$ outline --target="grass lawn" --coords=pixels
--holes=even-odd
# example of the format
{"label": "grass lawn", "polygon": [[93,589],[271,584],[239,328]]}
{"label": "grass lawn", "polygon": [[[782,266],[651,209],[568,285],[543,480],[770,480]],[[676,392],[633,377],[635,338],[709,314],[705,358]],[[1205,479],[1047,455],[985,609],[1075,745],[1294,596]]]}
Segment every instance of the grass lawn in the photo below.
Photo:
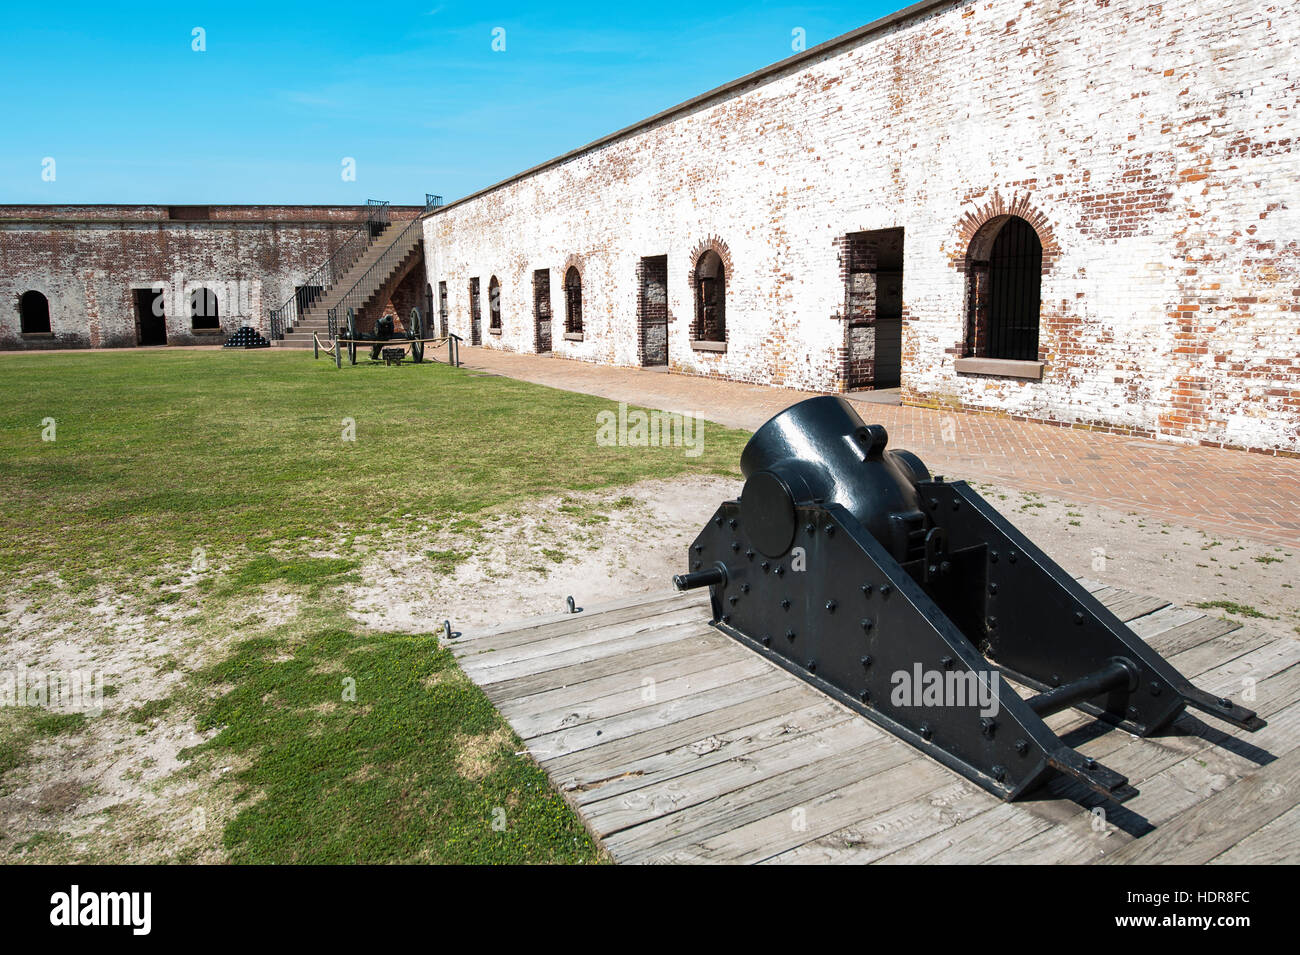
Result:
{"label": "grass lawn", "polygon": [[[0,356],[0,475],[9,490],[0,504],[0,569],[29,615],[59,606],[85,606],[108,590],[148,610],[187,609],[186,622],[225,651],[165,682],[156,697],[125,710],[108,699],[104,717],[146,729],[163,719],[185,719],[213,733],[186,752],[183,773],[226,762],[233,811],[222,832],[224,851],[233,862],[593,861],[598,855],[579,823],[480,692],[461,673],[434,635],[376,632],[349,620],[344,590],[361,566],[353,550],[384,533],[458,525],[527,499],[697,471],[733,475],[746,434],[709,425],[698,458],[677,449],[598,446],[596,416],[610,402],[440,365],[336,368],[301,352],[247,352],[166,351]],[[9,706],[0,710],[0,797],[49,746],[85,731],[82,727]],[[233,608],[255,604],[268,587],[300,591],[307,609],[291,618],[232,632]],[[112,862],[115,849],[92,840],[66,841],[59,857]],[[39,670],[41,659],[9,660]]]}

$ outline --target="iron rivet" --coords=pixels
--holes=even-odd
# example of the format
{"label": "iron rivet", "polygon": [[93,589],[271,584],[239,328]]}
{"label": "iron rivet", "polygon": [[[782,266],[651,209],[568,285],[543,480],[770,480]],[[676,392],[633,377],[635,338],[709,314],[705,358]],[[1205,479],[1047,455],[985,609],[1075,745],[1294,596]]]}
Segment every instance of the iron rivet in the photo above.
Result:
{"label": "iron rivet", "polygon": [[892,591],[891,586],[887,584],[880,586],[880,593],[882,597],[887,597]]}
{"label": "iron rivet", "polygon": [[766,561],[761,562],[760,566],[763,572],[767,572],[770,568],[770,562]]}
{"label": "iron rivet", "polygon": [[861,586],[861,591],[866,597],[870,597],[873,589],[871,584],[868,583]]}
{"label": "iron rivet", "polygon": [[795,640],[795,632],[791,629],[787,629],[786,634],[787,639],[791,641]]}
{"label": "iron rivet", "polygon": [[990,554],[990,563],[997,563],[999,559],[999,555],[997,551],[991,551]]}
{"label": "iron rivet", "polygon": [[791,603],[788,598],[783,598],[780,604],[783,610],[789,610]]}
{"label": "iron rivet", "polygon": [[873,626],[873,621],[869,618],[863,618],[860,622],[861,628],[865,631],[870,631]]}
{"label": "iron rivet", "polygon": [[1015,748],[1018,754],[1025,755],[1029,749],[1029,743],[1022,739],[1016,741]]}
{"label": "iron rivet", "polygon": [[1058,674],[1051,674],[1049,681],[1052,686],[1059,686],[1061,682],[1060,678]]}
{"label": "iron rivet", "polygon": [[734,529],[739,525],[736,519],[733,518],[728,521],[728,526],[733,529]]}
{"label": "iron rivet", "polygon": [[1018,556],[1017,552],[1013,550],[1014,551],[1009,552],[1008,559],[1011,563],[1016,563]]}
{"label": "iron rivet", "polygon": [[990,583],[988,587],[989,594],[996,594],[998,591],[998,587],[997,583]]}
{"label": "iron rivet", "polygon": [[731,544],[731,548],[733,552],[737,552],[740,550],[740,546],[739,542],[733,541]]}
{"label": "iron rivet", "polygon": [[807,664],[807,668],[810,673],[815,673],[816,671],[817,663],[815,659],[810,659]]}
{"label": "iron rivet", "polygon": [[923,722],[920,727],[920,735],[927,741],[933,738],[933,732],[929,725]]}
{"label": "iron rivet", "polygon": [[859,699],[863,702],[869,702],[871,695],[869,690],[865,689],[859,693]]}
{"label": "iron rivet", "polygon": [[748,559],[752,560],[756,553],[751,549],[746,549],[745,555]]}
{"label": "iron rivet", "polygon": [[864,655],[861,659],[861,664],[863,667],[865,669],[870,667],[873,661],[871,655]]}
{"label": "iron rivet", "polygon": [[697,543],[693,545],[693,550],[697,553],[702,552],[703,548],[702,544]]}
{"label": "iron rivet", "polygon": [[944,656],[941,660],[941,664],[945,670],[951,670],[955,662],[953,657],[949,656]]}
{"label": "iron rivet", "polygon": [[825,608],[828,612],[834,612],[837,606],[837,602],[832,599],[827,601]]}
{"label": "iron rivet", "polygon": [[1225,698],[1220,698],[1217,702],[1221,707],[1226,708],[1231,708],[1233,705],[1229,699]]}
{"label": "iron rivet", "polygon": [[778,577],[784,575],[784,569],[783,565],[777,565],[774,572]]}
{"label": "iron rivet", "polygon": [[1074,621],[1076,625],[1083,625],[1085,618],[1084,614],[1080,611],[1076,611],[1074,615]]}
{"label": "iron rivet", "polygon": [[750,590],[750,585],[747,583],[743,583],[740,587],[741,593],[747,594]]}
{"label": "iron rivet", "polygon": [[987,629],[991,630],[996,629],[997,625],[997,621],[996,617],[990,616],[987,620]]}
{"label": "iron rivet", "polygon": [[762,643],[765,647],[769,647],[771,644],[771,635],[765,635],[762,639]]}
{"label": "iron rivet", "polygon": [[729,602],[733,607],[737,603],[738,597],[733,594],[728,597]]}
{"label": "iron rivet", "polygon": [[1159,683],[1154,682],[1150,684],[1150,689],[1151,695],[1155,696],[1159,696],[1162,689]]}
{"label": "iron rivet", "polygon": [[835,528],[834,525],[827,525],[826,532],[827,536],[833,536],[835,532]]}
{"label": "iron rivet", "polygon": [[995,779],[999,782],[1005,781],[1006,773],[1005,768],[999,765],[994,765],[992,768],[992,772]]}
{"label": "iron rivet", "polygon": [[724,614],[722,617],[722,622],[727,623],[729,622],[731,618],[729,614]]}
{"label": "iron rivet", "polygon": [[815,533],[816,527],[814,523],[810,522],[806,525],[805,531],[810,535]]}

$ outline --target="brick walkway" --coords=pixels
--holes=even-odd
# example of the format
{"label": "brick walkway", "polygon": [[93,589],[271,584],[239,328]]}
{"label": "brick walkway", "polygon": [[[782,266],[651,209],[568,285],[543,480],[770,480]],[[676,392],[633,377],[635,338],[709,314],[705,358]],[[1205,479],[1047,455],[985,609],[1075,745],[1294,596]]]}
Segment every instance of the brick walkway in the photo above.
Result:
{"label": "brick walkway", "polygon": [[[1221,533],[1300,547],[1300,460],[1176,444],[1010,420],[988,415],[962,414],[884,404],[852,397],[865,421],[882,424],[889,430],[891,447],[915,451],[934,473],[1047,493],[1067,501],[1104,505]],[[461,354],[465,367],[654,408],[698,413],[710,421],[751,430],[782,409],[806,397],[810,393],[631,368],[617,368],[558,358],[465,347]]]}

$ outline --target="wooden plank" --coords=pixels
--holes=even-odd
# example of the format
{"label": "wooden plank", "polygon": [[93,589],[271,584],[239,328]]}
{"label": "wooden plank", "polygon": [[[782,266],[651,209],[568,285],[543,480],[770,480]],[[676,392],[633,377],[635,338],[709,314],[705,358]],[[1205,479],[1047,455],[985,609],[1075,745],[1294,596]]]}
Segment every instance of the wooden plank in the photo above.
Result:
{"label": "wooden plank", "polygon": [[576,663],[596,660],[605,657],[620,655],[632,649],[639,649],[649,646],[663,647],[674,642],[698,637],[709,631],[706,624],[694,621],[674,626],[635,633],[612,640],[529,657],[525,659],[465,668],[466,675],[485,690],[489,685],[529,674],[566,667]]}
{"label": "wooden plank", "polygon": [[1294,865],[1300,862],[1300,806],[1296,806],[1212,860],[1210,864],[1257,865]]}
{"label": "wooden plank", "polygon": [[1127,623],[1131,630],[1145,641],[1151,643],[1152,639],[1180,626],[1184,626],[1207,616],[1201,611],[1174,605],[1170,605],[1133,620]]}
{"label": "wooden plank", "polygon": [[1199,673],[1272,643],[1276,638],[1253,627],[1241,627],[1190,648],[1166,657],[1167,661],[1180,672],[1188,676]]}
{"label": "wooden plank", "polygon": [[733,704],[765,696],[788,685],[789,675],[772,666],[769,672],[686,698],[592,721],[583,725],[536,737],[528,742],[529,751],[540,761],[638,734],[663,725],[724,708]]}
{"label": "wooden plank", "polygon": [[840,829],[763,860],[763,864],[867,864],[973,816],[996,807],[1002,802],[991,794],[969,782],[951,775],[946,777],[952,781],[909,801],[901,801],[884,812],[865,816]]}
{"label": "wooden plank", "polygon": [[583,815],[592,829],[603,837],[687,810],[780,774],[830,760],[848,751],[860,752],[869,744],[882,742],[883,736],[878,732],[868,728],[864,721],[846,720],[808,735],[782,741],[741,758],[725,760],[687,775],[646,786],[625,794],[598,799],[585,805]]}
{"label": "wooden plank", "polygon": [[1161,828],[1159,839],[1139,839],[1106,857],[1103,864],[1201,864],[1211,860],[1294,807],[1300,796],[1300,748],[1294,750],[1184,812]]}
{"label": "wooden plank", "polygon": [[887,864],[972,864],[992,861],[1009,846],[1052,828],[1052,822],[1032,812],[1020,803],[1000,803],[972,819],[926,837],[878,860]]}
{"label": "wooden plank", "polygon": [[1202,644],[1208,641],[1233,632],[1241,628],[1241,624],[1221,618],[1205,615],[1150,637],[1144,637],[1150,645],[1164,656],[1169,657]]}
{"label": "wooden plank", "polygon": [[755,863],[845,827],[852,822],[880,814],[904,802],[919,798],[943,787],[949,777],[934,763],[909,762],[818,796],[797,807],[801,811],[796,822],[790,812],[777,812],[746,824],[734,827],[691,846],[690,852],[699,860],[723,863]]}
{"label": "wooden plank", "polygon": [[[650,666],[664,658],[664,648],[657,646],[651,646],[625,653],[577,662],[564,667],[527,674],[507,680],[499,681],[484,689],[493,700],[508,700],[567,686],[578,686],[586,682]],[[711,628],[700,630],[699,636],[675,642],[671,645],[675,658],[684,658],[693,653],[704,654],[735,643]]]}
{"label": "wooden plank", "polygon": [[680,812],[674,812],[613,835],[603,841],[618,861],[649,862],[667,853],[686,848],[718,833],[776,812],[785,812],[823,794],[898,765],[906,759],[906,745],[892,738],[881,738],[872,743],[768,777]]}
{"label": "wooden plank", "polygon": [[609,777],[623,771],[637,760],[653,757],[675,749],[715,738],[725,739],[751,725],[785,717],[803,708],[816,704],[847,714],[847,710],[800,682],[788,682],[784,687],[768,696],[748,699],[627,737],[598,741],[596,745],[572,753],[550,757],[544,760],[545,768],[557,778],[590,781]]}
{"label": "wooden plank", "polygon": [[616,623],[606,627],[592,627],[579,629],[545,639],[499,649],[490,647],[459,657],[460,666],[468,674],[521,661],[531,660],[582,647],[591,647],[645,634],[655,634],[665,629],[684,625],[707,626],[707,622],[701,620],[695,609],[678,607],[654,616]]}
{"label": "wooden plank", "polygon": [[657,692],[659,682],[729,664],[739,665],[753,660],[755,656],[731,642],[717,646],[695,644],[691,641],[679,641],[669,646],[670,656],[655,648],[656,653],[640,658],[640,665],[623,668],[596,678],[575,683],[565,683],[522,694],[510,694],[495,690],[493,697],[503,715],[513,711],[540,713],[588,702],[633,688],[646,689],[646,681],[650,681]]}
{"label": "wooden plank", "polygon": [[708,614],[707,590],[683,593],[671,590],[634,595],[584,608],[582,614],[572,614],[567,611],[535,616],[509,622],[500,626],[464,634],[453,642],[456,647],[469,647],[495,637],[513,633],[527,634],[529,639],[545,638],[556,633],[563,633],[587,626],[602,626],[631,619],[664,605],[675,607],[696,603]]}
{"label": "wooden plank", "polygon": [[1122,621],[1128,622],[1169,606],[1169,601],[1164,599],[1120,590],[1116,590],[1113,594],[1103,601],[1111,612]]}
{"label": "wooden plank", "polygon": [[841,708],[814,704],[792,713],[774,716],[735,730],[707,736],[664,752],[622,762],[616,776],[602,776],[584,768],[582,775],[570,778],[560,785],[572,803],[579,806],[613,795],[619,795],[663,781],[679,777],[727,760],[746,758],[758,750],[792,739],[802,738],[814,732],[855,718]]}
{"label": "wooden plank", "polygon": [[748,659],[732,660],[724,665],[663,680],[655,685],[653,697],[648,699],[645,690],[638,684],[601,697],[541,711],[533,710],[526,703],[512,702],[501,709],[519,736],[526,740],[583,725],[612,716],[635,713],[642,709],[656,707],[712,690],[726,687],[740,680],[772,672],[772,665],[762,658],[751,654]]}

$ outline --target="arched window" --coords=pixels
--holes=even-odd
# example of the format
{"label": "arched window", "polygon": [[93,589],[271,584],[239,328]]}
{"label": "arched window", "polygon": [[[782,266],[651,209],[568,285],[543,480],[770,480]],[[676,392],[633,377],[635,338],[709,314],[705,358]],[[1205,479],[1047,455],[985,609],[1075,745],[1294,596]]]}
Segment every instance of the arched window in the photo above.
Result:
{"label": "arched window", "polygon": [[21,334],[47,334],[51,332],[49,305],[46,296],[38,291],[30,290],[22,294],[19,302]]}
{"label": "arched window", "polygon": [[968,352],[975,357],[1029,361],[1038,361],[1040,300],[1043,248],[1039,236],[1029,222],[1018,216],[1006,215],[990,220],[973,237],[968,258]]}
{"label": "arched window", "polygon": [[190,297],[190,311],[193,330],[216,329],[220,328],[217,295],[210,290],[205,288],[197,288],[192,291]]}
{"label": "arched window", "polygon": [[500,284],[496,276],[491,276],[489,284],[489,330],[500,335],[502,328],[500,290]]}
{"label": "arched window", "polygon": [[583,330],[582,305],[582,289],[581,276],[576,266],[572,266],[566,271],[564,285],[566,309],[565,331],[570,334],[581,334]]}
{"label": "arched window", "polygon": [[695,265],[695,319],[693,331],[695,341],[726,342],[725,299],[725,269],[722,259],[715,250],[709,249],[701,254]]}

